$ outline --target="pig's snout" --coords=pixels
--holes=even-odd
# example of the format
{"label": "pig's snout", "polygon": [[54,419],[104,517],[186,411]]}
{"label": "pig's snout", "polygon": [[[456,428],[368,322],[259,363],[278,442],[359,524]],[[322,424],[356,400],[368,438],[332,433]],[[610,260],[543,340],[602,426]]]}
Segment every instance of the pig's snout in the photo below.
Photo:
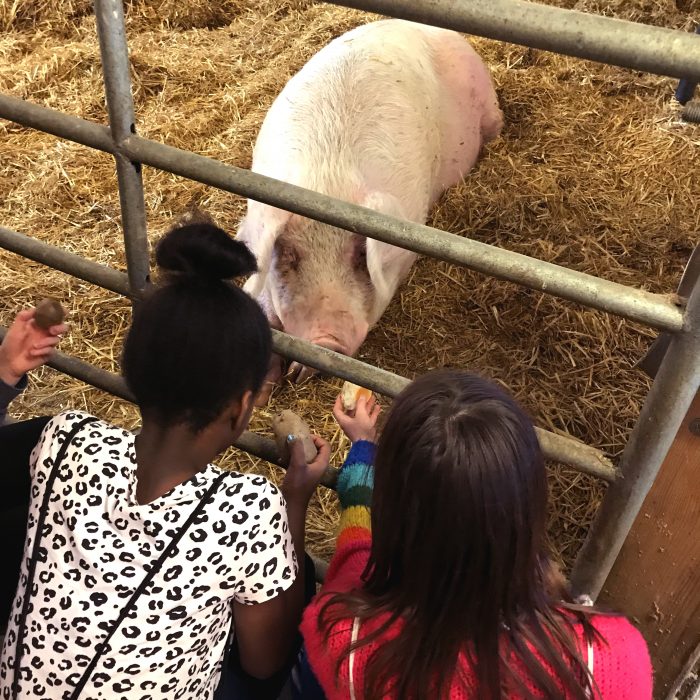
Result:
{"label": "pig's snout", "polygon": [[319,346],[344,355],[352,355],[352,350],[348,347],[340,340],[334,336],[322,336],[324,337],[315,338],[311,340],[312,343]]}
{"label": "pig's snout", "polygon": [[[279,317],[285,332],[300,339],[343,355],[351,356],[355,354],[366,337],[369,327],[366,317],[366,310],[361,301],[363,297],[362,290],[347,290],[333,289],[326,286],[317,291],[312,290],[297,296],[294,303],[279,309]],[[314,375],[318,371],[294,362],[285,377],[294,382],[300,382]]]}
{"label": "pig's snout", "polygon": [[353,356],[365,339],[369,328],[367,321],[363,318],[361,309],[356,312],[348,312],[342,309],[334,310],[327,310],[322,308],[318,311],[310,309],[305,313],[298,312],[291,314],[282,313],[281,317],[283,328],[286,333],[314,344],[348,356]]}

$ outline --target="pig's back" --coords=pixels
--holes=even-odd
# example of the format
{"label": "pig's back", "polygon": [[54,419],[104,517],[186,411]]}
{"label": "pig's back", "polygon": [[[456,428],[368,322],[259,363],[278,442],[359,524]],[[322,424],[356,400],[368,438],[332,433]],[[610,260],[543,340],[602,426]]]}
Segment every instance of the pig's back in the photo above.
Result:
{"label": "pig's back", "polygon": [[[441,182],[446,141],[457,137],[447,133],[444,112],[447,97],[445,76],[440,74],[439,43],[459,41],[470,52],[469,44],[456,33],[397,20],[386,20],[362,26],[338,38],[318,53],[290,80],[269,111],[261,129],[255,149],[253,167],[255,171],[349,201],[359,201],[368,191],[377,190],[390,193],[402,202],[408,219],[424,221],[434,198],[446,184]],[[469,122],[470,114],[461,114]]]}

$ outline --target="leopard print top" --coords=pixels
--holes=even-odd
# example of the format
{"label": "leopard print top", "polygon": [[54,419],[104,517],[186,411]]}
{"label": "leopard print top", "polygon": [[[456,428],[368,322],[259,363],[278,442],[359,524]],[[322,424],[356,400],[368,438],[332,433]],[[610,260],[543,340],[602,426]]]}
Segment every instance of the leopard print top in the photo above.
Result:
{"label": "leopard print top", "polygon": [[[133,434],[98,420],[82,429],[69,446],[49,500],[27,620],[18,698],[67,699],[113,621],[148,570],[221,470],[211,465],[149,504],[141,505],[136,500],[136,466]],[[298,570],[288,526],[285,503],[278,489],[263,477],[230,472],[116,632],[81,695],[81,700],[108,698],[112,700],[210,699],[218,684],[223,655],[232,620],[232,601],[253,605],[272,599],[292,584]],[[70,410],[49,421],[31,457],[32,486],[24,561],[0,661],[1,698],[10,698],[18,624],[26,590],[28,566],[46,482],[60,445],[75,424],[90,416]]]}

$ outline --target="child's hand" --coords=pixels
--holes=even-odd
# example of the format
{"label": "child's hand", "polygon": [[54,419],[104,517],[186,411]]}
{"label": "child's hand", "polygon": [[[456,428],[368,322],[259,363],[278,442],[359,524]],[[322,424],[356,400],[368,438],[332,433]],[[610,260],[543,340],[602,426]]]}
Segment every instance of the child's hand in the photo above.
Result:
{"label": "child's hand", "polygon": [[354,443],[361,440],[366,440],[372,442],[376,442],[376,424],[381,408],[373,396],[368,400],[363,396],[359,398],[353,414],[347,413],[343,406],[342,395],[338,395],[332,412],[341,428],[350,440]]}
{"label": "child's hand", "polygon": [[290,455],[290,459],[281,489],[287,500],[295,498],[301,499],[308,503],[329,464],[331,450],[328,442],[316,435],[311,436],[318,453],[311,463],[306,463],[302,441],[298,439],[288,442]]}
{"label": "child's hand", "polygon": [[38,327],[33,321],[35,310],[30,308],[19,313],[10,327],[0,347],[0,380],[11,386],[15,386],[26,373],[46,363],[50,358],[62,334],[66,332],[68,328],[65,324],[54,326],[46,331]]}

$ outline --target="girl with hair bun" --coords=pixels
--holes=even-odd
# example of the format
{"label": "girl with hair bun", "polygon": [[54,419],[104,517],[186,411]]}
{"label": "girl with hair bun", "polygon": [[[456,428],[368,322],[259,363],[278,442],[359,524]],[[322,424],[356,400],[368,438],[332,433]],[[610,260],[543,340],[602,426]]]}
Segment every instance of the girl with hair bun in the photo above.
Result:
{"label": "girl with hair bun", "polygon": [[[304,599],[304,521],[308,502],[328,463],[329,445],[315,436],[318,458],[306,465],[300,445],[292,444],[290,465],[280,491],[264,477],[224,471],[210,463],[246,429],[272,353],[270,329],[258,304],[229,280],[257,269],[253,255],[212,223],[196,223],[172,229],[157,246],[156,259],[161,279],[137,308],[124,344],[121,371],[141,413],[142,427],[137,436],[75,409],[47,420],[30,458],[31,493],[25,546],[20,576],[0,661],[1,698],[97,698],[210,700],[215,694],[224,665],[232,671],[222,692],[242,697],[256,681],[275,675],[293,655]],[[224,657],[233,625],[237,645],[230,659]]]}

